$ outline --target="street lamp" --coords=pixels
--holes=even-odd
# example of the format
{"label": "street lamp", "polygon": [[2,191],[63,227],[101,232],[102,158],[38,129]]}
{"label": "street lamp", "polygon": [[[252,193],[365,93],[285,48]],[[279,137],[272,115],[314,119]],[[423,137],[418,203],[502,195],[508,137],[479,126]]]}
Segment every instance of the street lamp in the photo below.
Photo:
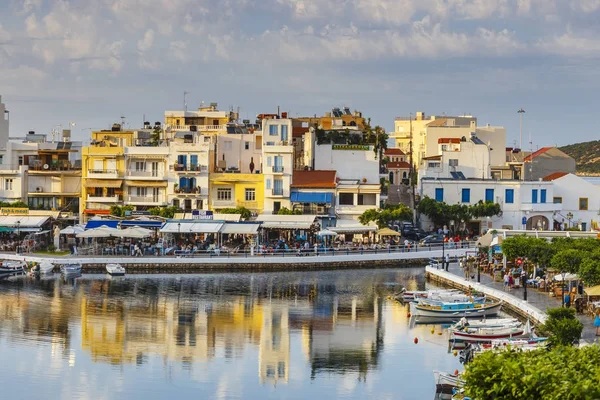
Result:
{"label": "street lamp", "polygon": [[523,284],[523,290],[524,288],[523,297],[524,301],[527,301],[527,274],[526,267],[524,264],[523,269],[523,271],[521,276]]}
{"label": "street lamp", "polygon": [[20,221],[18,221],[16,222],[17,226],[17,241],[16,250],[17,254],[20,254]]}
{"label": "street lamp", "polygon": [[480,265],[481,255],[481,251],[480,247],[481,245],[479,242],[477,245],[478,250],[477,255],[478,255],[477,264],[477,282],[480,283]]}
{"label": "street lamp", "polygon": [[520,117],[520,135],[519,148],[522,152],[522,135],[523,119],[523,115],[525,112],[526,111],[522,108],[517,111]]}
{"label": "street lamp", "polygon": [[568,213],[567,214],[567,218],[569,222],[568,226],[570,229],[571,225],[571,220],[573,219],[574,215],[570,212]]}

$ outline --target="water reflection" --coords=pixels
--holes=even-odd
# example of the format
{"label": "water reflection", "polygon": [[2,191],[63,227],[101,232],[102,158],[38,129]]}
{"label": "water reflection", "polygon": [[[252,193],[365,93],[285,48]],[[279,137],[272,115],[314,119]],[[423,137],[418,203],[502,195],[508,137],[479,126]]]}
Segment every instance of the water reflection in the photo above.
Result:
{"label": "water reflection", "polygon": [[[108,279],[103,276],[85,276],[75,281],[18,279],[0,284],[0,357],[2,353],[1,339],[6,339],[12,348],[52,345],[52,354],[58,354],[65,364],[75,368],[84,356],[98,364],[122,367],[129,365],[143,369],[154,360],[160,360],[165,367],[174,364],[189,372],[209,365],[256,360],[254,380],[263,385],[288,385],[292,376],[314,380],[319,376],[354,376],[358,382],[366,382],[369,374],[381,368],[386,332],[395,332],[396,326],[405,331],[408,325],[405,308],[386,300],[388,295],[403,286],[413,289],[425,287],[422,269],[377,271],[218,275],[164,277],[133,276],[119,279]],[[242,374],[253,375],[247,368]]]}

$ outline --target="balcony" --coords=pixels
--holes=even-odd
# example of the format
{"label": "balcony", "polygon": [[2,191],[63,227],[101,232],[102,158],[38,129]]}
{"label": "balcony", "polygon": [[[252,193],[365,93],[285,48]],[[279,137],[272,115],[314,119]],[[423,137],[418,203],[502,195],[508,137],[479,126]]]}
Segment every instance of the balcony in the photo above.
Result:
{"label": "balcony", "polygon": [[[178,194],[179,195],[189,195],[198,196],[202,195],[202,189],[199,187],[179,187],[175,189],[174,188],[174,193]],[[204,193],[205,196],[208,193]],[[205,192],[207,191],[206,189]]]}
{"label": "balcony", "polygon": [[172,166],[172,170],[173,170],[180,173],[186,173],[207,174],[208,172],[208,166],[204,165],[199,165],[201,164],[195,165],[176,164]]}
{"label": "balcony", "polygon": [[118,170],[114,169],[89,169],[88,172],[88,178],[105,179],[110,179],[119,178],[119,175]]}
{"label": "balcony", "polygon": [[66,173],[77,173],[81,171],[81,166],[77,167],[73,164],[67,160],[63,160],[46,163],[42,161],[37,160],[33,160],[30,164],[28,170],[30,174],[47,174]]}
{"label": "balcony", "polygon": [[553,212],[562,211],[562,203],[529,203],[521,202],[521,211],[538,212]]}
{"label": "balcony", "polygon": [[212,200],[212,207],[217,209],[222,208],[235,208],[237,205],[235,201],[236,200]]}
{"label": "balcony", "polygon": [[126,172],[126,177],[129,178],[142,180],[149,179],[147,180],[156,179],[164,179],[164,171],[162,170],[148,171],[143,171],[129,170],[127,171]]}
{"label": "balcony", "polygon": [[339,205],[336,207],[336,211],[338,214],[353,215],[359,215],[363,213],[365,211],[370,209],[377,208],[377,206],[373,204],[374,205]]}
{"label": "balcony", "polygon": [[105,203],[117,203],[121,201],[121,197],[120,195],[108,196],[97,196],[92,194],[88,194],[87,199],[88,202]]}
{"label": "balcony", "polygon": [[237,206],[242,207],[249,209],[258,209],[259,207],[258,202],[256,201],[241,201],[237,203]]}
{"label": "balcony", "polygon": [[222,131],[226,130],[226,125],[166,125],[166,128],[176,131],[202,132],[213,132]]}
{"label": "balcony", "polygon": [[162,205],[166,205],[165,197],[161,196],[155,196],[149,195],[151,196],[127,196],[127,204],[138,205],[150,205],[155,206]]}
{"label": "balcony", "polygon": [[270,197],[283,197],[284,195],[284,191],[281,187],[281,189],[277,188],[279,189],[272,189],[269,191],[268,189],[266,192],[267,195],[270,195]]}
{"label": "balcony", "polygon": [[272,167],[272,173],[275,174],[282,174],[284,171],[284,167],[280,165],[276,165]]}

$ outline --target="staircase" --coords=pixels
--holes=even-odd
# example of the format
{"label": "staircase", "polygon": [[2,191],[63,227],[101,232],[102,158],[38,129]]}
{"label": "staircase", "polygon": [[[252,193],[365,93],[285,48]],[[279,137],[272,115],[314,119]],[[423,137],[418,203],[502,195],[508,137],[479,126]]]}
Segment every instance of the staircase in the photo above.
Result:
{"label": "staircase", "polygon": [[410,190],[410,186],[401,184],[399,185],[390,185],[388,191],[388,196],[385,204],[394,205],[399,204],[403,204],[411,206],[412,196]]}

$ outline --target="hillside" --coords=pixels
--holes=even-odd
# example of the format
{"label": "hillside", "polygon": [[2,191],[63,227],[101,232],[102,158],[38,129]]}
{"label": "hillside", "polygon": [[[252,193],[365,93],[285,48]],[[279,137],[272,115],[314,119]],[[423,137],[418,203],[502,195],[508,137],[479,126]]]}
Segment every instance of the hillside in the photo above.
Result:
{"label": "hillside", "polygon": [[559,149],[574,158],[577,164],[577,173],[585,175],[600,175],[600,140],[592,141],[573,144],[561,147]]}

